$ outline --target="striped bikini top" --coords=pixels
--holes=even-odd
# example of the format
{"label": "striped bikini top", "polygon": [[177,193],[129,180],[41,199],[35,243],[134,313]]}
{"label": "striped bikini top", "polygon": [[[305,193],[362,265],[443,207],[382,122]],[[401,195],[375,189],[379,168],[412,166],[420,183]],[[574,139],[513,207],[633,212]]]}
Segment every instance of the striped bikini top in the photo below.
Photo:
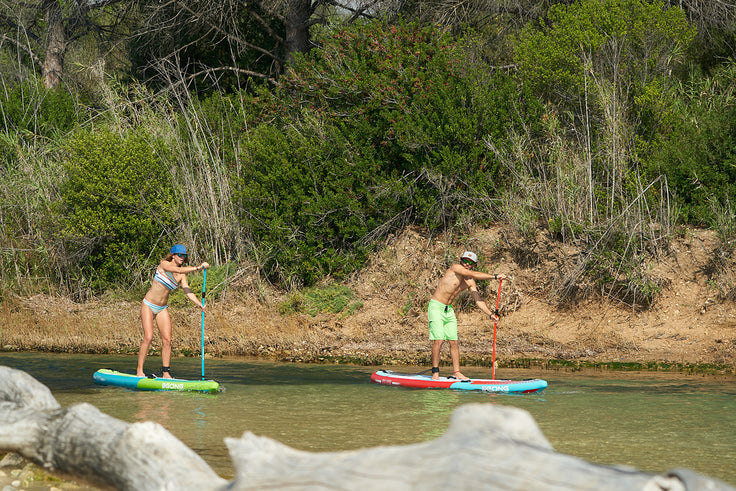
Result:
{"label": "striped bikini top", "polygon": [[170,290],[174,290],[178,287],[178,283],[174,277],[173,273],[169,272],[160,272],[157,267],[154,277],[154,280],[162,284]]}

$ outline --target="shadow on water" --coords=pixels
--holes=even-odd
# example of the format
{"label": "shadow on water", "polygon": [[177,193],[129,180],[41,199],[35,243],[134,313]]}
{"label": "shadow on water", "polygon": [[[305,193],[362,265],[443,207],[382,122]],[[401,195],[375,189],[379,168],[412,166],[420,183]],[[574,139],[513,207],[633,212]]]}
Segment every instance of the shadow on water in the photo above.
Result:
{"label": "shadow on water", "polygon": [[[50,388],[63,406],[86,401],[110,416],[129,422],[150,420],[159,423],[205,459],[223,478],[234,476],[224,439],[248,432],[274,439],[293,448],[309,451],[335,451],[385,445],[403,445],[423,442],[441,436],[447,429],[452,411],[461,404],[476,402],[510,405],[529,411],[555,450],[599,463],[630,465],[647,472],[658,473],[682,466],[736,484],[736,379],[732,376],[711,376],[657,372],[549,371],[518,369],[500,369],[498,376],[511,379],[544,378],[550,385],[542,394],[514,395],[459,391],[410,389],[372,384],[368,377],[377,367],[275,363],[243,358],[207,360],[205,376],[219,381],[225,390],[218,394],[163,392],[144,392],[97,386],[92,381],[92,373],[101,367],[131,372],[135,365],[135,357],[30,353],[0,353],[0,364],[25,370]],[[201,375],[200,359],[173,359],[172,370],[177,377],[199,379]],[[463,372],[470,377],[488,377],[487,369],[467,366]],[[402,372],[419,372],[425,367],[380,367]],[[150,357],[146,368],[155,370],[160,358]]]}

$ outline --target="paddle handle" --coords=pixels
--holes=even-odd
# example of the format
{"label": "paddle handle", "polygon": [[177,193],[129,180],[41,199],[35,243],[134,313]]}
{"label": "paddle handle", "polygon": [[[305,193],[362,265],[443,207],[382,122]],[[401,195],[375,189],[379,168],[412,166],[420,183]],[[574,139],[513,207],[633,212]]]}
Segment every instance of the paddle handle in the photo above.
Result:
{"label": "paddle handle", "polygon": [[[497,318],[494,322],[493,336],[492,359],[492,379],[495,380],[496,354],[496,336],[498,320]],[[503,279],[500,279],[497,293],[496,312],[496,316],[498,316],[500,301],[501,287]]]}
{"label": "paddle handle", "polygon": [[203,269],[203,276],[202,301],[201,324],[201,336],[200,334],[201,342],[201,378],[204,382],[205,378],[205,373],[204,362],[205,358],[204,349],[204,326],[205,314],[204,309],[205,305],[206,277],[207,269]]}

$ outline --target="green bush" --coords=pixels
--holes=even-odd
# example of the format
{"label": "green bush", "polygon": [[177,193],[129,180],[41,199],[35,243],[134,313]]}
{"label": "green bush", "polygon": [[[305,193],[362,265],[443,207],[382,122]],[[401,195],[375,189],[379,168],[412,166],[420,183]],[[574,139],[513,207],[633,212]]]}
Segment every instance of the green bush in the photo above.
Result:
{"label": "green bush", "polygon": [[663,142],[645,166],[650,176],[665,175],[681,209],[681,218],[686,223],[701,226],[708,226],[717,218],[714,214],[714,200],[721,208],[736,201],[736,99],[733,94],[736,87],[736,63],[731,63],[716,72],[712,78],[695,78],[685,85],[680,97],[681,101],[670,125],[662,130]]}
{"label": "green bush", "polygon": [[345,316],[351,315],[362,306],[362,302],[356,300],[353,292],[349,287],[342,285],[329,285],[331,286],[309,288],[305,290],[295,292],[289,295],[279,308],[281,315],[287,315],[297,313],[306,313],[314,317],[320,313],[332,313],[336,314],[341,313]]}
{"label": "green bush", "polygon": [[515,53],[515,60],[519,65],[524,81],[543,97],[574,111],[580,111],[579,106],[588,105],[587,97],[595,97],[597,89],[615,80],[618,86],[625,87],[629,97],[636,97],[643,93],[653,81],[666,79],[683,55],[695,36],[695,29],[689,26],[684,13],[680,8],[666,6],[661,0],[582,0],[571,3],[555,3],[540,24],[530,24],[521,34]]}
{"label": "green bush", "polygon": [[484,140],[502,140],[511,125],[518,124],[523,117],[532,122],[541,109],[536,100],[520,90],[518,81],[486,64],[478,53],[473,35],[456,38],[448,33],[410,23],[388,24],[374,22],[334,32],[321,41],[320,48],[297,60],[292,70],[282,81],[284,93],[316,113],[328,118],[362,157],[375,161],[382,174],[390,181],[394,213],[407,211],[412,222],[434,229],[452,226],[463,214],[472,214],[473,203],[478,196],[502,188],[505,180],[493,155],[486,151]]}
{"label": "green bush", "polygon": [[[503,140],[509,125],[518,124],[523,116],[533,121],[541,106],[518,88],[517,81],[486,66],[476,54],[472,38],[457,38],[406,22],[396,26],[374,22],[330,32],[311,53],[298,57],[274,93],[261,92],[244,96],[244,112],[251,119],[238,126],[251,128],[243,144],[242,167],[235,179],[241,223],[259,249],[259,260],[269,278],[287,286],[311,285],[327,275],[339,280],[362,265],[373,243],[412,222],[435,230],[453,227],[465,217],[470,225],[491,221],[484,198],[507,182],[493,155],[486,150],[485,139]],[[536,123],[526,126],[531,132]]]}
{"label": "green bush", "polygon": [[100,290],[109,285],[124,285],[135,279],[136,275],[153,267],[168,249],[172,240],[167,234],[174,230],[176,216],[171,185],[167,170],[161,163],[154,150],[142,134],[136,133],[120,135],[107,131],[79,131],[67,145],[66,169],[68,174],[63,186],[61,204],[66,221],[65,237],[69,248],[69,256],[75,260],[70,266],[70,273],[92,290]]}
{"label": "green bush", "polygon": [[243,227],[254,237],[262,252],[260,261],[264,270],[271,279],[290,286],[309,285],[328,275],[340,278],[353,271],[365,260],[369,248],[360,241],[377,226],[376,213],[370,216],[368,211],[375,206],[371,184],[375,182],[375,171],[369,164],[361,165],[347,161],[341,156],[348,144],[338,136],[322,140],[316,135],[306,135],[294,130],[282,131],[272,126],[262,126],[252,132],[251,138],[246,146],[249,158],[254,164],[237,183],[236,195],[244,211],[241,218]]}
{"label": "green bush", "polygon": [[0,117],[5,131],[10,132],[26,131],[35,134],[46,136],[55,131],[67,132],[71,130],[77,122],[77,116],[74,98],[64,87],[60,86],[55,89],[46,89],[41,82],[25,82],[14,87],[8,93],[0,91]]}

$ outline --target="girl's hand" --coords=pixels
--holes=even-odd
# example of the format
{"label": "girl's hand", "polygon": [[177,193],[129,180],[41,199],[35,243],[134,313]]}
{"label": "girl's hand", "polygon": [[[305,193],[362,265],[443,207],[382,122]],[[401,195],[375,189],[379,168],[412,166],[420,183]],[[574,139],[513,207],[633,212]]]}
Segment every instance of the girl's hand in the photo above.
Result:
{"label": "girl's hand", "polygon": [[209,269],[210,266],[209,263],[205,262],[202,262],[200,266],[201,269]]}

